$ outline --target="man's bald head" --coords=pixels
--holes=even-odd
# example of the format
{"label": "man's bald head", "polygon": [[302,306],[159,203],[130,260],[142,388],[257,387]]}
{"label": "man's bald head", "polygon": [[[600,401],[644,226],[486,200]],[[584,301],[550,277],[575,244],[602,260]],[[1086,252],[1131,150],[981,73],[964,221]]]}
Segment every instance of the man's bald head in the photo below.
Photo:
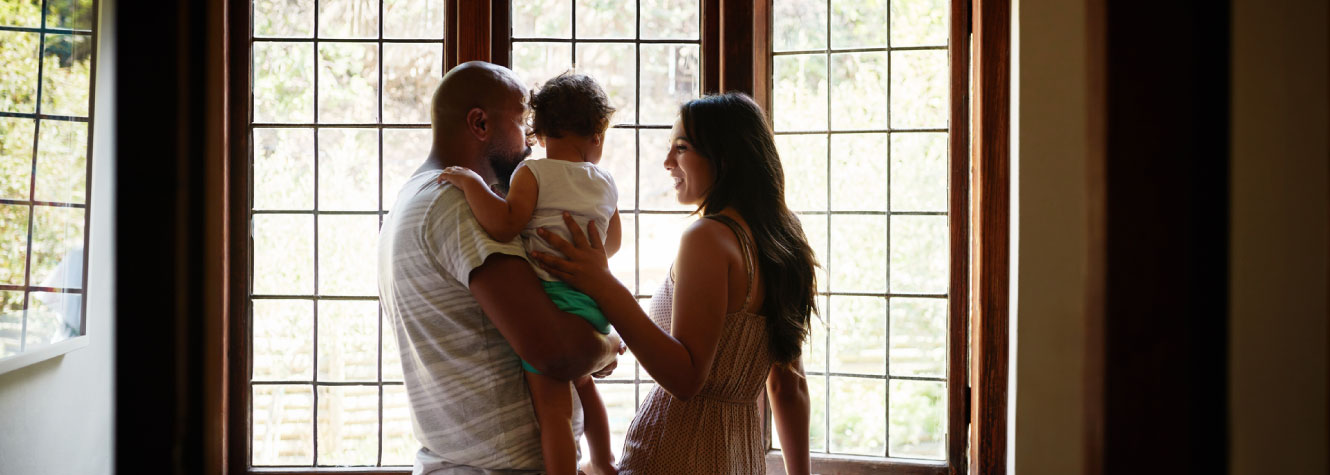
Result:
{"label": "man's bald head", "polygon": [[447,73],[433,95],[431,107],[431,119],[436,131],[452,129],[463,123],[466,115],[470,110],[478,108],[487,111],[493,111],[521,107],[525,97],[520,81],[512,71],[504,67],[481,61],[471,61],[457,66]]}

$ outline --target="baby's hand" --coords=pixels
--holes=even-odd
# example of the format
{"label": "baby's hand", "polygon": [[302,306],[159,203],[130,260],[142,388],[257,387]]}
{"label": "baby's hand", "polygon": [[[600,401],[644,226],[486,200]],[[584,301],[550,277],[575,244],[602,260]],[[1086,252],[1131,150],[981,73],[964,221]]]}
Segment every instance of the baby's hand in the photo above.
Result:
{"label": "baby's hand", "polygon": [[468,182],[485,188],[485,183],[479,175],[469,168],[458,166],[449,166],[444,169],[437,181],[439,183],[448,182],[460,188],[465,188]]}

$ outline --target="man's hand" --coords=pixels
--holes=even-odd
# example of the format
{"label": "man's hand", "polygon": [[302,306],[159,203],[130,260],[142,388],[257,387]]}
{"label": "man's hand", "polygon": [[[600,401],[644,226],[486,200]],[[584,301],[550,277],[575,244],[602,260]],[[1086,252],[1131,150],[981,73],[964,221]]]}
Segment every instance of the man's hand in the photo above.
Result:
{"label": "man's hand", "polygon": [[482,178],[475,172],[469,168],[458,166],[449,166],[444,169],[437,181],[439,183],[448,182],[459,188],[465,192],[471,187],[479,187],[483,189],[488,187]]}
{"label": "man's hand", "polygon": [[[594,378],[603,379],[611,375],[617,367],[617,357],[603,368],[591,374]],[[611,331],[611,333],[605,337],[618,348],[618,354],[622,355],[626,352],[627,348],[623,343],[619,335],[615,332]]]}

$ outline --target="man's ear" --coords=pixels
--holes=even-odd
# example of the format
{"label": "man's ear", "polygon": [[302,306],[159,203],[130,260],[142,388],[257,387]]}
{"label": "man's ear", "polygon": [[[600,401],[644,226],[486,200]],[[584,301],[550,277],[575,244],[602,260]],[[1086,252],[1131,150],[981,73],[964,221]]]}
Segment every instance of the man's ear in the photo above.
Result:
{"label": "man's ear", "polygon": [[472,108],[467,113],[465,117],[465,125],[468,132],[478,140],[483,141],[488,140],[488,131],[487,115],[481,108]]}

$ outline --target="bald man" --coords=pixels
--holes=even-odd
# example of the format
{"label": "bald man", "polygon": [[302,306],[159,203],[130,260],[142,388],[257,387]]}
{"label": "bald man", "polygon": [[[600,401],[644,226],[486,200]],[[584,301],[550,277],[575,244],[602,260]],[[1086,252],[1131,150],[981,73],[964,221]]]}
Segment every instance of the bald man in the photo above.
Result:
{"label": "bald man", "polygon": [[416,455],[414,474],[522,474],[543,472],[540,437],[519,357],[551,377],[570,381],[597,370],[603,375],[612,370],[620,341],[616,335],[603,336],[582,318],[558,311],[543,290],[519,240],[501,243],[490,238],[477,223],[459,188],[435,182],[444,167],[456,165],[472,169],[497,188],[505,188],[515,167],[531,152],[525,133],[526,97],[520,82],[509,69],[483,62],[462,63],[445,75],[432,100],[433,145],[428,156],[399,192],[392,212],[384,220],[380,234],[378,275],[381,305],[393,328],[399,346],[416,438],[424,445]]}

